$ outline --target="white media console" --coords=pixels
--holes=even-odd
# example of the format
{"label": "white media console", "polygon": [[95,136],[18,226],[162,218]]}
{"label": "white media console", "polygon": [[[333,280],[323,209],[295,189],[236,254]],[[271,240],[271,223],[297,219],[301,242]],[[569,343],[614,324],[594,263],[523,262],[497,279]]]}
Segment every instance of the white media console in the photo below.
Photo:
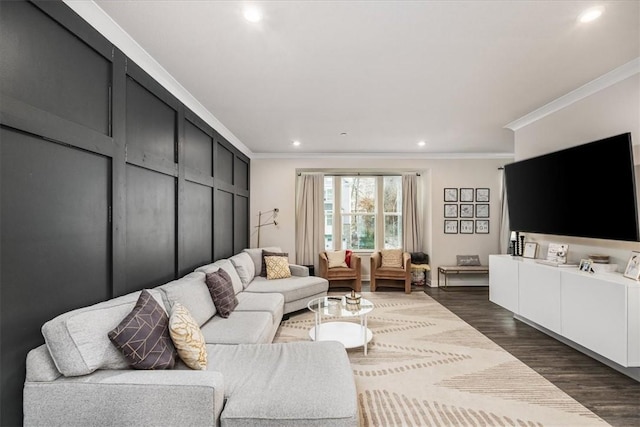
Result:
{"label": "white media console", "polygon": [[514,313],[514,317],[640,381],[640,283],[624,277],[621,273],[599,273],[593,274],[579,271],[576,267],[567,268],[538,264],[534,260],[506,255],[489,255],[489,266],[490,300]]}

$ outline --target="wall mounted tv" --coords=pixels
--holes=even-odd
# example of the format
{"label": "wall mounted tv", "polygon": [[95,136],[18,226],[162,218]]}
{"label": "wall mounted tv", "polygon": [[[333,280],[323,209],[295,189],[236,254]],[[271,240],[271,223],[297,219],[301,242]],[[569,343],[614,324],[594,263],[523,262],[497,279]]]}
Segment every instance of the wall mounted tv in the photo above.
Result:
{"label": "wall mounted tv", "polygon": [[505,172],[510,228],[515,231],[627,241],[640,241],[637,199],[631,133],[626,133],[615,136],[505,165]]}

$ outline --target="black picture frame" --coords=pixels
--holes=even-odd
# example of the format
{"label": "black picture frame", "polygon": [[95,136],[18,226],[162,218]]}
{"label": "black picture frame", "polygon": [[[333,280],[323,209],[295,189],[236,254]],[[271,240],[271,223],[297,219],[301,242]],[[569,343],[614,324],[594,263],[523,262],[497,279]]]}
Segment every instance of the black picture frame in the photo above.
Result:
{"label": "black picture frame", "polygon": [[444,201],[447,202],[458,202],[458,189],[456,188],[444,188]]}
{"label": "black picture frame", "polygon": [[459,229],[460,234],[473,234],[474,232],[474,220],[460,220]]}
{"label": "black picture frame", "polygon": [[460,202],[473,202],[474,200],[474,189],[472,188],[460,188],[460,198],[459,196]]}
{"label": "black picture frame", "polygon": [[478,234],[489,234],[489,220],[475,220],[475,233]]}
{"label": "black picture frame", "polygon": [[490,206],[487,202],[487,204],[482,203],[484,204],[476,204],[475,207],[475,217],[478,218],[489,218],[490,216]]}
{"label": "black picture frame", "polygon": [[458,216],[458,205],[456,204],[444,204],[444,217],[447,218],[457,218]]}
{"label": "black picture frame", "polygon": [[476,188],[476,202],[489,202],[490,200],[490,189],[488,188]]}
{"label": "black picture frame", "polygon": [[459,217],[462,218],[473,218],[474,216],[474,205],[472,204],[460,204],[459,213]]}
{"label": "black picture frame", "polygon": [[458,234],[458,220],[444,220],[444,233],[447,234]]}

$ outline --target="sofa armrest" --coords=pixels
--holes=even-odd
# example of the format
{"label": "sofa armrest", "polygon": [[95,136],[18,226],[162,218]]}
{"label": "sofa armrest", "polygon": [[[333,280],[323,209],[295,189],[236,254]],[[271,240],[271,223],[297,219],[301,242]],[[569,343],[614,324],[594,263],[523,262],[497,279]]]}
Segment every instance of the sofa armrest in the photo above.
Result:
{"label": "sofa armrest", "polygon": [[309,276],[309,271],[308,267],[300,265],[293,264],[289,264],[289,267],[292,275],[295,276],[301,277],[305,277]]}
{"label": "sofa armrest", "polygon": [[173,370],[144,371],[128,370],[105,370],[81,377],[61,377],[54,381],[45,382],[27,381],[24,386],[23,400],[24,426],[46,426],[95,425],[105,421],[112,425],[217,425],[224,401],[223,377],[221,373],[209,371]]}
{"label": "sofa armrest", "polygon": [[410,277],[411,273],[411,257],[409,252],[403,252],[403,268],[407,277]]}

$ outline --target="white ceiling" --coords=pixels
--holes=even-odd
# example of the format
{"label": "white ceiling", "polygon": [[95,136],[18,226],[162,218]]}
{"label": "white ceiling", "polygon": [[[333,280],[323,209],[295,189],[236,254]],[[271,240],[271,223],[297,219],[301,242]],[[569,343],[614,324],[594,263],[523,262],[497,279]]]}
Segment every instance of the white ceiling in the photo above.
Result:
{"label": "white ceiling", "polygon": [[[263,11],[264,20],[254,25],[243,19],[242,8],[250,2],[220,1],[129,1],[99,0],[95,2],[242,143],[257,155],[272,153],[430,153],[485,154],[513,152],[513,133],[503,126],[604,74],[640,56],[640,1],[272,1],[252,2]],[[588,7],[604,4],[605,12],[600,19],[587,25],[577,22],[578,15]],[[303,144],[295,149],[290,143],[297,139]],[[422,139],[428,143],[423,149],[415,144]]]}

